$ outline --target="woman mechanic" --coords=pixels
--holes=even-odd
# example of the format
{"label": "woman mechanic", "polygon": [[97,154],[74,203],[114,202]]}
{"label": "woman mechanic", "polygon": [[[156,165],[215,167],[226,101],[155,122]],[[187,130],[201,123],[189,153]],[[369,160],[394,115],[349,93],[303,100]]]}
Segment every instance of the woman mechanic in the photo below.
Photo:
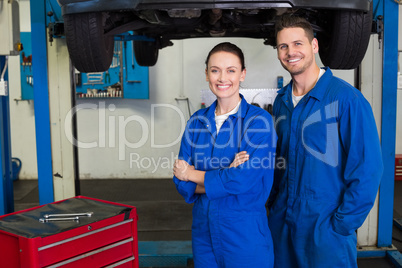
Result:
{"label": "woman mechanic", "polygon": [[209,53],[206,60],[206,80],[217,99],[211,106],[196,112],[189,120],[182,138],[179,158],[174,165],[174,182],[178,191],[184,198],[187,203],[193,203],[192,245],[195,267],[273,267],[274,260],[272,238],[268,226],[265,205],[270,192],[273,180],[273,165],[271,160],[274,156],[277,139],[272,119],[269,113],[262,109],[249,104],[239,92],[240,82],[244,81],[246,73],[243,53],[236,45],[226,42],[216,45]]}

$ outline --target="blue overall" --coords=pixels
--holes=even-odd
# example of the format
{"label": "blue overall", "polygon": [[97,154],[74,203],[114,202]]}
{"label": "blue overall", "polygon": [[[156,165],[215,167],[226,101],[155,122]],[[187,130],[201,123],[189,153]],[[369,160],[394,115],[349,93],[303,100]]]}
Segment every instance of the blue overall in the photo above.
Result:
{"label": "blue overall", "polygon": [[[210,107],[197,111],[189,120],[182,138],[179,158],[185,160],[197,170],[205,171],[205,188],[206,194],[195,194],[196,183],[190,182],[183,182],[174,177],[174,182],[178,191],[188,203],[193,203],[192,244],[195,268],[234,267],[273,267],[273,248],[271,235],[268,225],[265,205],[272,187],[273,179],[273,167],[275,158],[276,134],[271,116],[264,109],[249,105],[241,95],[242,99],[238,112],[230,116],[223,124],[217,136],[215,117],[216,100]],[[229,168],[236,154],[241,151],[247,151],[250,156],[249,160],[235,168]]]}
{"label": "blue overall", "polygon": [[383,167],[377,128],[370,105],[359,91],[339,78],[334,77],[330,69],[326,67],[326,71],[311,91],[304,96],[297,106],[293,107],[291,92],[291,83],[279,91],[274,103],[273,111],[278,135],[277,158],[273,189],[270,199],[269,224],[273,237],[275,253],[275,268],[288,268],[303,267],[308,268],[337,267],[341,268],[357,267],[356,230],[361,226],[373,205],[378,189]]}

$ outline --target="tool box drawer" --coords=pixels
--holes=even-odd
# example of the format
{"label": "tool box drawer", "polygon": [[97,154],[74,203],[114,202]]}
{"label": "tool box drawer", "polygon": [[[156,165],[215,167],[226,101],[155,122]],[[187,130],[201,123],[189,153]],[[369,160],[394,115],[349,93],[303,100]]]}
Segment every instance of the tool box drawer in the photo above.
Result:
{"label": "tool box drawer", "polygon": [[54,268],[59,267],[66,268],[89,267],[104,267],[108,265],[111,266],[117,262],[121,261],[122,259],[126,259],[132,257],[133,248],[132,247],[132,243],[133,239],[130,238],[101,248],[66,260],[46,267],[49,268]]}
{"label": "tool box drawer", "polygon": [[0,257],[3,261],[4,267],[109,267],[138,267],[137,213],[135,207],[120,204],[86,197],[77,197],[22,211],[5,215],[0,217]]}
{"label": "tool box drawer", "polygon": [[395,157],[395,180],[402,180],[402,154],[396,154]]}
{"label": "tool box drawer", "polygon": [[125,259],[108,266],[103,267],[105,268],[130,268],[134,266],[134,261],[135,261],[134,257],[130,257],[130,258]]}

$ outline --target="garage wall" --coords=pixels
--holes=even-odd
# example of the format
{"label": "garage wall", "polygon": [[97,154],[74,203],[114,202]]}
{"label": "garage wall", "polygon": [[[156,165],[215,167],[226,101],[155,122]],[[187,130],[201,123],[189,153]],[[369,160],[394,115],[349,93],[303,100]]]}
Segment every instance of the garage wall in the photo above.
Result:
{"label": "garage wall", "polygon": [[[9,57],[9,89],[10,111],[11,122],[10,123],[12,156],[20,158],[22,162],[22,167],[20,173],[20,178],[27,179],[37,178],[36,144],[34,108],[33,101],[19,101],[21,97],[20,64],[20,56]],[[20,21],[20,32],[31,32],[30,21],[30,5],[29,1],[25,0],[23,1],[19,1]]]}
{"label": "garage wall", "polygon": [[[177,101],[176,98],[189,97],[190,110],[191,114],[201,107],[201,90],[208,88],[204,73],[205,66],[204,62],[207,54],[214,45],[223,40],[235,43],[245,51],[247,73],[246,80],[243,84],[243,88],[275,88],[278,75],[284,76],[285,82],[289,81],[290,77],[283,69],[276,59],[276,52],[270,47],[264,46],[260,40],[242,39],[193,39],[195,40],[176,41],[174,46],[161,50],[159,61],[155,67],[150,68],[150,100],[92,101],[78,102],[83,105],[94,105],[101,108],[81,110],[78,114],[78,120],[79,140],[87,144],[95,142],[94,148],[80,148],[80,171],[82,178],[149,178],[172,177],[172,164],[178,152],[180,144],[180,139],[189,115],[186,101]],[[353,72],[343,72],[346,77],[353,82]]]}
{"label": "garage wall", "polygon": [[[182,100],[178,101],[174,98],[189,98],[190,113],[194,113],[201,105],[201,90],[208,88],[204,72],[205,67],[204,62],[208,52],[217,42],[230,41],[242,48],[245,54],[247,71],[246,81],[242,84],[244,88],[272,88],[276,86],[277,76],[284,76],[284,83],[289,83],[290,77],[283,69],[276,58],[276,51],[271,47],[264,46],[262,40],[246,39],[194,39],[182,41],[175,41],[174,46],[162,49],[158,63],[150,69],[149,79],[150,83],[150,100],[77,100],[80,109],[77,113],[78,123],[78,139],[81,143],[79,153],[80,176],[85,179],[100,178],[164,178],[172,176],[172,164],[179,150],[179,143],[185,122],[189,117],[187,103]],[[13,156],[21,158],[23,164],[20,179],[37,179],[35,136],[33,102],[16,102],[20,95],[19,74],[19,57],[14,57],[10,62],[10,100],[12,146]],[[29,1],[20,1],[20,10],[26,13],[21,15],[21,27],[30,28],[26,10],[29,9]],[[335,71],[336,75],[353,84],[354,71]]]}

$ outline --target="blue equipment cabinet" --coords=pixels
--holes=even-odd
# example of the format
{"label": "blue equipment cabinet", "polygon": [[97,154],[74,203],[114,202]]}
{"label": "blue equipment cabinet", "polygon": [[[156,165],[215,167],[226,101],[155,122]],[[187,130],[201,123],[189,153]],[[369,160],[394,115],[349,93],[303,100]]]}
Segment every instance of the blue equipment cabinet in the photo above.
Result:
{"label": "blue equipment cabinet", "polygon": [[133,42],[124,40],[125,41],[115,41],[115,48],[112,63],[108,71],[100,73],[76,73],[76,88],[77,98],[110,98],[149,99],[149,74],[148,67],[139,66],[135,59],[133,51]]}
{"label": "blue equipment cabinet", "polygon": [[23,46],[23,50],[20,53],[21,78],[21,100],[34,100],[33,82],[32,61],[32,55],[31,36],[31,32],[21,32],[20,34],[21,42]]}
{"label": "blue equipment cabinet", "polygon": [[[76,70],[76,98],[114,98],[137,99],[149,99],[149,68],[138,65],[135,59],[132,40],[137,40],[141,37],[134,36],[133,32],[128,32],[121,35],[115,36],[115,46],[112,64],[108,71],[100,73],[80,73]],[[46,20],[50,33],[50,43],[52,38],[65,38],[61,32],[63,27],[63,18],[61,14],[61,8],[56,0],[46,0]],[[24,81],[25,77],[22,77],[22,84]]]}

